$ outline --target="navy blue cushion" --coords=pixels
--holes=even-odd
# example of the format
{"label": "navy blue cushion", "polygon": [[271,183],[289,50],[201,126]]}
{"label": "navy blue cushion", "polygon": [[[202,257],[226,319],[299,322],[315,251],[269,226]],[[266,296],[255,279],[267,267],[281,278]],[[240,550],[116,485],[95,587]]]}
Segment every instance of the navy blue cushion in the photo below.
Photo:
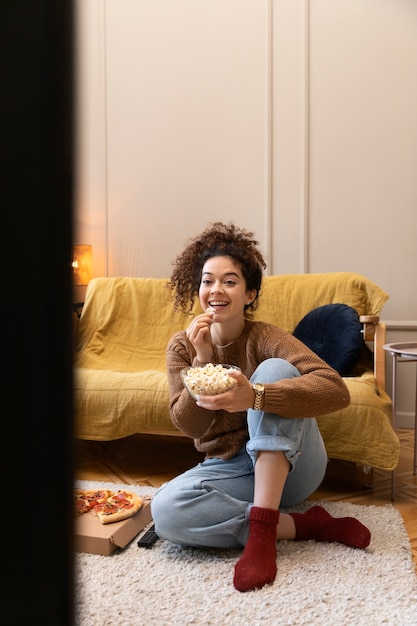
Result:
{"label": "navy blue cushion", "polygon": [[340,303],[324,305],[311,311],[302,319],[292,334],[305,344],[326,362],[343,376],[348,376],[358,360],[363,348],[362,328],[358,314],[355,309],[347,305]]}

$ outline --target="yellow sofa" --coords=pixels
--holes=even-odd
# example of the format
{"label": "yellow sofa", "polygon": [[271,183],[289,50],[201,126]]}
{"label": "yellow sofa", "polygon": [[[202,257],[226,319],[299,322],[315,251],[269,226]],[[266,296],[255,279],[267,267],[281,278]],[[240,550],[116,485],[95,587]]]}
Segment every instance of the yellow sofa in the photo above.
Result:
{"label": "yellow sofa", "polygon": [[[189,317],[173,312],[166,279],[122,277],[94,278],[88,285],[84,307],[76,325],[74,343],[75,354],[74,376],[75,432],[77,438],[88,440],[114,440],[140,433],[182,435],[170,422],[168,408],[168,389],[165,361],[166,346],[173,333],[189,325]],[[391,425],[392,402],[385,390],[385,354],[381,346],[385,343],[385,325],[379,321],[379,315],[389,296],[375,284],[359,274],[346,272],[265,276],[255,317],[275,324],[291,332],[308,312],[325,304],[340,303],[354,307],[363,323],[364,350],[351,376],[344,377],[351,395],[351,403],[349,407],[318,419],[329,457],[349,461],[371,468],[394,470],[399,458],[399,440]],[[197,302],[193,312],[201,311]]]}

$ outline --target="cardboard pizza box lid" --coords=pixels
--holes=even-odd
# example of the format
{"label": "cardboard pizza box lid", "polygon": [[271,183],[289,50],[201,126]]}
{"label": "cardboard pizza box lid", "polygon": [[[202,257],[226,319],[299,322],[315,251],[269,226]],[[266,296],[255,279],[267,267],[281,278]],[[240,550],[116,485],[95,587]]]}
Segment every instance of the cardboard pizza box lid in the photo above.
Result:
{"label": "cardboard pizza box lid", "polygon": [[110,555],[119,548],[124,548],[148,524],[152,521],[150,502],[151,498],[143,499],[143,506],[134,516],[123,521],[106,524],[101,523],[93,511],[81,515],[75,519],[75,531],[74,546],[76,551],[102,555]]}

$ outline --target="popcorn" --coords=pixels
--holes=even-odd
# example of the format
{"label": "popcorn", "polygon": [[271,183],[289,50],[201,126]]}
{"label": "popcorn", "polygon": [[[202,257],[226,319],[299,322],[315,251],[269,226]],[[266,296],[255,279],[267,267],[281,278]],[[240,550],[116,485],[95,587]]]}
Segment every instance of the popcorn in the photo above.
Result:
{"label": "popcorn", "polygon": [[233,368],[230,366],[226,367],[220,364],[217,365],[209,363],[203,367],[190,367],[184,375],[182,380],[192,395],[216,395],[226,391],[237,382],[233,378],[229,376],[228,371]]}

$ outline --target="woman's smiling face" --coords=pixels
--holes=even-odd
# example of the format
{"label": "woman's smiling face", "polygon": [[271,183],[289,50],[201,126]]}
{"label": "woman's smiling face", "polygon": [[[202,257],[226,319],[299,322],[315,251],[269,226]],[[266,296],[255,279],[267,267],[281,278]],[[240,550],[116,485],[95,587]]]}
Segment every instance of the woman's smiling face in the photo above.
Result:
{"label": "woman's smiling face", "polygon": [[246,282],[239,266],[235,263],[233,259],[227,256],[216,256],[207,260],[203,267],[202,276],[199,291],[199,295],[200,303],[203,309],[212,308],[215,312],[214,320],[217,322],[230,321],[235,317],[242,318],[245,306],[253,300],[256,295],[256,291],[247,291]]}

